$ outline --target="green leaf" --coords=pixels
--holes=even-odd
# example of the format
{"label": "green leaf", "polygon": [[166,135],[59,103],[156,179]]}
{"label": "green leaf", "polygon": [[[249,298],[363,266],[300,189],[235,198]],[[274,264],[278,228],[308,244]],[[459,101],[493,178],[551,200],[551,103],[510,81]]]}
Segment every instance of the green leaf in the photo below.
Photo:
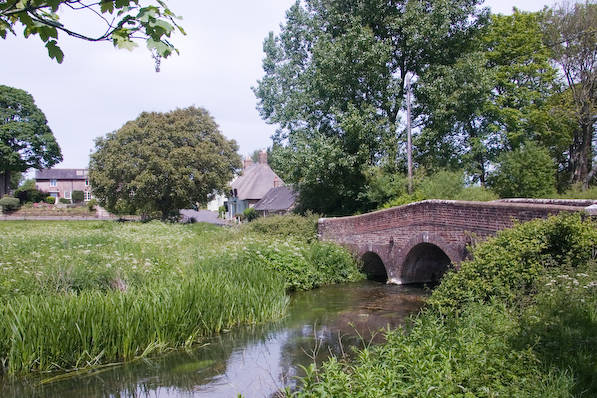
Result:
{"label": "green leaf", "polygon": [[64,54],[63,52],[57,44],[56,40],[51,40],[46,43],[46,47],[48,50],[49,57],[55,59],[58,63],[62,63],[62,62],[64,58]]}

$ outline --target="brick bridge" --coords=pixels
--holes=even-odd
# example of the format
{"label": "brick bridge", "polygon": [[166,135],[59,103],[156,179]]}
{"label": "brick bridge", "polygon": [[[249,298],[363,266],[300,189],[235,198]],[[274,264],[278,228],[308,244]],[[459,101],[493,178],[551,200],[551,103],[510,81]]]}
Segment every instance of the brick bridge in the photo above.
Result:
{"label": "brick bridge", "polygon": [[509,199],[491,202],[475,202],[436,200],[429,200],[355,216],[335,218],[321,218],[318,223],[319,239],[336,242],[351,249],[363,262],[363,271],[371,278],[398,284],[436,282],[452,263],[458,269],[458,264],[468,256],[467,245],[493,235],[498,231],[512,226],[515,221],[523,222],[563,212],[585,212],[585,214],[597,215],[597,201],[583,200],[572,200]]}

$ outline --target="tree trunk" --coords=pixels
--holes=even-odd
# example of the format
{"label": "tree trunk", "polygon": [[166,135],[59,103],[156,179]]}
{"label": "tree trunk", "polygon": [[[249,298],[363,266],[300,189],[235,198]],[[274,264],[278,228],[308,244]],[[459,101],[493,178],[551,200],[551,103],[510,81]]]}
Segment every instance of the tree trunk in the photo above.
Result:
{"label": "tree trunk", "polygon": [[592,163],[592,126],[590,122],[582,120],[578,130],[575,132],[574,141],[572,145],[570,154],[571,168],[571,180],[572,184],[577,184],[581,185],[583,189],[587,189],[589,184],[589,180]]}
{"label": "tree trunk", "polygon": [[9,194],[10,188],[10,174],[11,174],[9,170],[7,170],[3,172],[0,172],[0,198],[4,196],[5,195]]}

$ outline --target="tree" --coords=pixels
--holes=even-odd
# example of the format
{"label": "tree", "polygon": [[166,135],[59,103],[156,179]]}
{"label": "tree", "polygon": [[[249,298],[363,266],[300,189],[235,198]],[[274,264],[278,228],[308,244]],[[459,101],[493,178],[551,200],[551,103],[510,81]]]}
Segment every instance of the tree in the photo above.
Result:
{"label": "tree", "polygon": [[33,97],[25,91],[7,86],[0,85],[0,197],[8,193],[12,172],[24,172],[30,168],[38,169],[50,167],[63,160],[61,151],[43,113],[35,104]]}
{"label": "tree", "polygon": [[[6,39],[8,31],[16,35],[15,29],[20,23],[24,28],[23,33],[25,37],[36,35],[45,43],[49,56],[59,63],[63,61],[64,55],[58,44],[58,33],[62,32],[76,38],[94,42],[101,41],[112,41],[115,47],[131,49],[137,45],[133,40],[138,39],[146,41],[147,48],[154,53],[158,71],[160,57],[167,57],[178,50],[167,40],[176,29],[185,34],[184,30],[176,23],[177,16],[169,9],[164,1],[158,0],[153,4],[142,6],[143,0],[105,0],[95,1],[73,0],[28,0],[26,1],[0,1],[0,37]],[[79,15],[84,12],[96,17],[104,26],[100,35],[94,35],[75,31],[61,23],[59,14],[69,11]]]}
{"label": "tree", "polygon": [[547,150],[538,146],[531,142],[529,142],[515,150],[501,154],[498,160],[498,168],[490,175],[489,182],[490,186],[501,197],[511,198],[514,197],[524,197],[529,198],[544,197],[554,193],[555,189],[555,167],[552,158]]}
{"label": "tree", "polygon": [[570,154],[570,171],[571,183],[579,183],[586,188],[597,171],[597,162],[592,161],[596,155],[593,141],[595,140],[595,124],[597,119],[597,5],[593,0],[574,4],[564,1],[560,5],[548,11],[544,26],[545,37],[553,52],[553,59],[562,71],[571,94],[571,107],[577,123],[569,150]]}
{"label": "tree", "polygon": [[140,213],[144,218],[159,215],[165,220],[182,208],[189,208],[197,203],[206,204],[213,191],[223,191],[240,165],[240,156],[236,153],[238,146],[234,140],[227,140],[220,132],[216,123],[205,109],[190,107],[165,113],[141,113],[137,119],[128,122],[117,131],[96,139],[95,152],[91,155],[89,173],[93,194],[102,206],[115,213]]}
{"label": "tree", "polygon": [[365,192],[367,183],[366,172],[370,166],[395,161],[400,112],[405,91],[405,78],[407,74],[419,75],[431,64],[450,62],[460,54],[468,41],[484,23],[484,13],[477,10],[478,0],[438,1],[419,1],[411,0],[373,1],[307,0],[303,3],[299,1],[289,10],[279,36],[270,35],[264,42],[265,57],[263,64],[265,75],[254,90],[261,115],[268,123],[278,124],[280,128],[274,137],[273,154],[276,171],[296,185],[300,194],[299,202],[310,209],[325,213],[348,213],[369,208]]}
{"label": "tree", "polygon": [[536,141],[550,149],[555,158],[561,158],[570,140],[569,129],[565,128],[554,115],[552,97],[560,93],[556,70],[550,64],[551,51],[542,40],[541,27],[542,13],[521,12],[515,9],[511,16],[493,15],[485,31],[475,41],[471,47],[473,51],[464,54],[452,64],[433,65],[420,77],[416,91],[419,104],[417,110],[423,129],[416,141],[418,160],[430,170],[448,167],[452,169],[464,168],[473,179],[485,184],[488,171],[501,152],[515,149],[528,140]]}

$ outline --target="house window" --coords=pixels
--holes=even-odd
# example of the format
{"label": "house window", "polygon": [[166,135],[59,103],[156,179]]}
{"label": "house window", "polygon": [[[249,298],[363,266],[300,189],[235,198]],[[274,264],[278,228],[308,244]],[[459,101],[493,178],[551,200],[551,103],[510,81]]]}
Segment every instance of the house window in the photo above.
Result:
{"label": "house window", "polygon": [[51,197],[58,198],[58,193],[56,192],[51,192],[50,195]]}
{"label": "house window", "polygon": [[71,191],[65,191],[64,194],[64,198],[67,199],[71,199]]}
{"label": "house window", "polygon": [[84,194],[84,200],[87,201],[91,200],[92,199],[92,195],[90,191],[85,191]]}
{"label": "house window", "polygon": [[87,177],[85,180],[85,186],[89,186],[89,180]]}
{"label": "house window", "polygon": [[57,180],[55,179],[50,179],[50,186],[52,187],[56,187],[57,185]]}

